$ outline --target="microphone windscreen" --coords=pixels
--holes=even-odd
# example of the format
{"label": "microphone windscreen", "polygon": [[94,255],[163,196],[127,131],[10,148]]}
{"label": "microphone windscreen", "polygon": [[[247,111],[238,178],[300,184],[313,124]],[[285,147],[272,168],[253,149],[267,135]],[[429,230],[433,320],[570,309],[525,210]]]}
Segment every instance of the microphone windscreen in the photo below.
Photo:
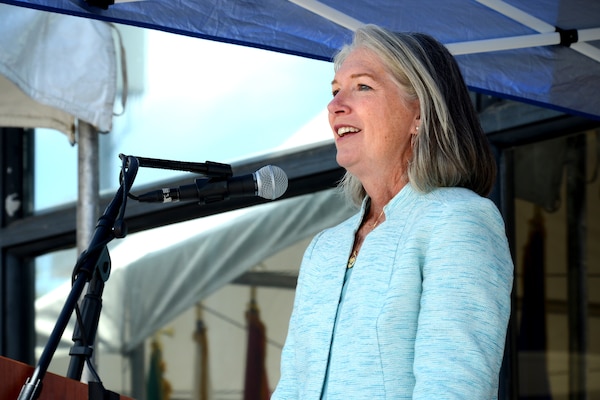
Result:
{"label": "microphone windscreen", "polygon": [[269,165],[261,168],[257,171],[255,173],[257,185],[257,196],[267,199],[273,200],[283,195],[287,189],[288,185],[288,179],[286,174],[280,167]]}

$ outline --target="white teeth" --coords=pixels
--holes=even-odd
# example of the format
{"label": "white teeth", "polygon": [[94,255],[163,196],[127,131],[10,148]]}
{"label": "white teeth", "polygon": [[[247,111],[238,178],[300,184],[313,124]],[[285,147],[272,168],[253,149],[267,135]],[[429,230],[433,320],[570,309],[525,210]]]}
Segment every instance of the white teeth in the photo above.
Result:
{"label": "white teeth", "polygon": [[342,127],[338,129],[337,134],[341,137],[348,133],[354,133],[359,132],[359,129],[352,127]]}

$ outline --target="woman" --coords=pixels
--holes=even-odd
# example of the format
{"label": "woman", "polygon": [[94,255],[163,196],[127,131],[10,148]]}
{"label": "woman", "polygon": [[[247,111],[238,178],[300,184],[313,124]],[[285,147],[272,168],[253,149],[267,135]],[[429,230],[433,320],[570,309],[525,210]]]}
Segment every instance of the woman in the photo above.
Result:
{"label": "woman", "polygon": [[501,216],[487,196],[495,180],[495,163],[456,62],[442,44],[423,34],[396,34],[372,25],[357,30],[353,43],[341,50],[334,61],[333,99],[328,106],[329,120],[335,139],[338,163],[348,171],[341,184],[348,197],[361,209],[356,216],[317,235],[307,249],[301,267],[289,330],[282,354],[281,377],[272,399],[470,399],[497,399],[498,382],[510,309],[513,267]]}

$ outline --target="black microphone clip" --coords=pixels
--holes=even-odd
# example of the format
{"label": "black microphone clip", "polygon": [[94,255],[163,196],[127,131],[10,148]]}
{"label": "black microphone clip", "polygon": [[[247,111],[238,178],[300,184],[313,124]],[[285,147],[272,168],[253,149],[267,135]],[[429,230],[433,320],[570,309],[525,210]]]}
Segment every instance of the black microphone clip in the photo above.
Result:
{"label": "black microphone clip", "polygon": [[176,188],[165,188],[148,192],[137,196],[137,200],[141,202],[147,202],[170,203],[188,200],[196,200],[200,204],[207,204],[225,200],[228,198],[228,182],[226,179],[204,178],[196,178],[193,184],[183,185]]}

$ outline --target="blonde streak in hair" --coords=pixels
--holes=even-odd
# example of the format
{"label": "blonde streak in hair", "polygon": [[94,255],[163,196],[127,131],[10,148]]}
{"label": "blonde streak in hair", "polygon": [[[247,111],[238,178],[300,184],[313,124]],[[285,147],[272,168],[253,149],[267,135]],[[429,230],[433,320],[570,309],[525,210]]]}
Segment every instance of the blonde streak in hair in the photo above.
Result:
{"label": "blonde streak in hair", "polygon": [[[409,62],[407,63],[401,62],[405,73],[412,85],[415,95],[419,99],[420,109],[420,127],[418,136],[415,140],[413,159],[409,165],[408,172],[409,178],[413,186],[421,192],[427,192],[444,183],[447,172],[447,166],[439,162],[437,151],[432,151],[432,149],[442,150],[451,140],[451,125],[448,109],[436,82],[428,71],[432,66],[424,65],[424,61],[415,55],[415,51],[424,51],[420,43],[415,41],[416,50],[409,48],[403,49]],[[432,143],[432,141],[438,142],[441,140],[445,143]],[[434,163],[438,168],[431,169]]]}

